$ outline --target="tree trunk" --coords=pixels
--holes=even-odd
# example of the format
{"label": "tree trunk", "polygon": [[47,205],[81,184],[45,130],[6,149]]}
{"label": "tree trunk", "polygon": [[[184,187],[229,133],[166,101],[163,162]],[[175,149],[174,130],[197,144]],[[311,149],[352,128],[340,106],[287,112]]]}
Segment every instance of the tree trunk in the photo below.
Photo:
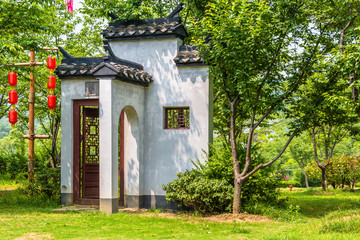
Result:
{"label": "tree trunk", "polygon": [[235,130],[235,109],[236,105],[237,97],[232,101],[228,98],[231,110],[230,123],[230,139],[232,155],[233,170],[234,176],[234,185],[233,210],[233,214],[235,214],[240,213],[241,207],[241,187],[243,182],[241,178],[240,171],[240,164],[238,159],[237,148]]}
{"label": "tree trunk", "polygon": [[241,194],[242,182],[235,179],[234,182],[234,188],[233,205],[233,214],[237,214],[240,213],[241,209]]}
{"label": "tree trunk", "polygon": [[305,180],[306,188],[310,188],[309,187],[308,177],[303,167],[301,167],[301,169],[305,178]]}
{"label": "tree trunk", "polygon": [[56,167],[52,156],[50,156],[50,159],[49,159],[51,167],[54,168]]}
{"label": "tree trunk", "polygon": [[57,164],[58,163],[60,162],[58,158],[57,160],[58,153],[57,152],[57,139],[60,127],[60,119],[58,118],[56,118],[55,121],[52,134],[52,142],[50,158],[50,163],[52,168],[56,168]]}
{"label": "tree trunk", "polygon": [[321,168],[322,175],[321,176],[321,183],[323,191],[326,191],[326,183],[325,176],[326,168]]}

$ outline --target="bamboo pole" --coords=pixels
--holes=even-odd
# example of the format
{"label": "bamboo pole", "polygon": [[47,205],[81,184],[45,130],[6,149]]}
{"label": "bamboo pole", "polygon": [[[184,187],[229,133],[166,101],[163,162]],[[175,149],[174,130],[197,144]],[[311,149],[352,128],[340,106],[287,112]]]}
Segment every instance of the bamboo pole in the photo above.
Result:
{"label": "bamboo pole", "polygon": [[[29,66],[33,69],[30,73],[30,80],[29,101],[29,136],[34,136],[34,118],[35,98],[35,78],[34,71],[35,65],[33,66]],[[34,169],[35,165],[34,161],[34,138],[29,138],[29,148],[28,169],[28,181],[30,182],[34,182]],[[35,61],[35,51],[31,49],[30,54],[30,63]]]}

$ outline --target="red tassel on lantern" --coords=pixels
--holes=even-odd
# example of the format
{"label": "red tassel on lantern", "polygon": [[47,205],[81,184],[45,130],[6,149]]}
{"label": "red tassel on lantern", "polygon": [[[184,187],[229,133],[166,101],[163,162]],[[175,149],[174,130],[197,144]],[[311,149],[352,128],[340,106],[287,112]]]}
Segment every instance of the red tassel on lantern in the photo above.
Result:
{"label": "red tassel on lantern", "polygon": [[18,95],[16,91],[12,90],[9,92],[9,100],[10,104],[14,105],[15,104],[18,102]]}
{"label": "red tassel on lantern", "polygon": [[10,110],[9,113],[9,122],[13,125],[11,126],[13,130],[15,127],[15,125],[17,121],[17,114],[16,110]]}
{"label": "red tassel on lantern", "polygon": [[50,54],[47,59],[47,65],[48,69],[53,70],[56,68],[56,61],[55,56],[53,59]]}
{"label": "red tassel on lantern", "polygon": [[17,84],[17,74],[14,72],[10,72],[8,76],[8,80],[9,84],[13,87]]}
{"label": "red tassel on lantern", "polygon": [[56,80],[55,76],[48,76],[47,88],[48,87],[50,89],[55,89],[56,85]]}
{"label": "red tassel on lantern", "polygon": [[49,95],[48,98],[48,106],[50,109],[50,110],[51,115],[54,111],[53,110],[56,106],[56,96],[54,95]]}

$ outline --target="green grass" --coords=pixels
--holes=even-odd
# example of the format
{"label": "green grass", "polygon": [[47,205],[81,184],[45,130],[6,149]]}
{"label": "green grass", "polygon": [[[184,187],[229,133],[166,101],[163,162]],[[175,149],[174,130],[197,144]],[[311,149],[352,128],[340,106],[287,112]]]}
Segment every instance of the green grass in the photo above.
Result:
{"label": "green grass", "polygon": [[265,222],[217,222],[189,214],[166,214],[166,210],[154,209],[144,213],[135,213],[121,212],[110,216],[97,211],[77,212],[73,211],[59,212],[53,210],[60,205],[44,198],[29,198],[17,190],[12,190],[17,187],[19,183],[9,182],[0,184],[0,239],[86,239],[253,239],[270,240],[293,239],[309,239],[324,240],[359,239],[360,227],[360,191],[350,192],[335,191],[328,193],[323,193],[317,189],[288,192],[284,189],[283,196],[290,198],[288,207],[283,209],[260,205],[254,206],[253,210],[265,215],[269,216],[273,219]]}

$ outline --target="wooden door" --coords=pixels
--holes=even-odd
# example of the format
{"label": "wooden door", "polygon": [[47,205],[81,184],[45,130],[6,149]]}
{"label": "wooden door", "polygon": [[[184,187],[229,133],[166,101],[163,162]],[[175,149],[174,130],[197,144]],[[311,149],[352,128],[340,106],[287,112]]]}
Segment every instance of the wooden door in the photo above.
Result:
{"label": "wooden door", "polygon": [[79,204],[99,204],[99,118],[98,107],[99,103],[98,99],[88,99],[86,100],[74,100],[73,105],[73,131],[74,135],[73,150],[73,183],[74,187],[73,189],[74,193],[73,198],[74,203]]}
{"label": "wooden door", "polygon": [[82,148],[82,187],[82,198],[93,199],[99,199],[99,112],[98,108],[83,107],[83,121]]}

